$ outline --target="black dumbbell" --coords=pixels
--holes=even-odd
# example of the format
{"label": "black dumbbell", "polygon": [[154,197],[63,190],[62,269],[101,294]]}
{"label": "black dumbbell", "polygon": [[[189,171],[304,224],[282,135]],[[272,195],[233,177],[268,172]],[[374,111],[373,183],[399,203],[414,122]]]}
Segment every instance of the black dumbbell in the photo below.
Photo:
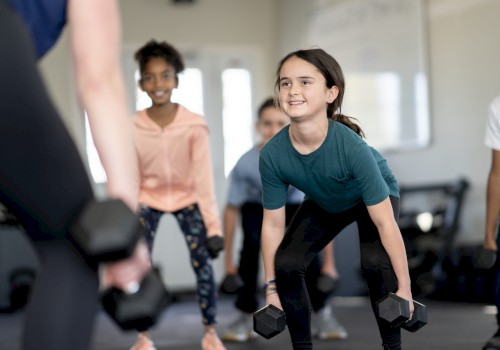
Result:
{"label": "black dumbbell", "polygon": [[212,236],[208,238],[205,245],[208,252],[211,258],[213,259],[217,258],[219,253],[224,249],[224,238],[220,236],[216,235],[217,236]]}
{"label": "black dumbbell", "polygon": [[495,265],[497,257],[497,252],[493,250],[487,249],[483,247],[481,247],[477,252],[475,256],[474,263],[475,267],[483,269],[489,269],[493,267]]}
{"label": "black dumbbell", "polygon": [[414,311],[412,319],[410,321],[410,308],[409,301],[402,298],[393,293],[388,294],[376,303],[379,317],[390,323],[391,326],[396,327],[402,326],[401,327],[409,331],[414,332],[423,327],[427,322],[427,317],[426,306],[420,303],[413,301],[414,305]]}
{"label": "black dumbbell", "polygon": [[142,281],[139,290],[133,294],[128,294],[116,288],[109,289],[102,294],[101,301],[104,309],[122,330],[135,330],[141,332],[148,330],[155,324],[163,311],[171,302],[171,297],[165,288],[159,277],[154,273],[149,273]]}
{"label": "black dumbbell", "polygon": [[83,207],[74,221],[70,229],[71,235],[77,246],[86,256],[97,262],[115,261],[123,259],[131,256],[140,238],[145,236],[145,229],[138,219],[137,215],[132,212],[123,201],[116,199],[101,201],[92,201]]}
{"label": "black dumbbell", "polygon": [[286,323],[286,319],[284,311],[271,304],[270,304],[260,309],[253,314],[253,321],[254,331],[265,338],[269,339],[280,333],[285,329]]}
{"label": "black dumbbell", "polygon": [[333,278],[332,276],[324,274],[320,274],[317,280],[316,285],[318,291],[323,294],[329,296],[334,293],[337,288],[338,284],[338,278]]}
{"label": "black dumbbell", "polygon": [[227,274],[224,278],[220,286],[220,289],[221,293],[228,294],[236,294],[244,285],[244,283],[239,274]]}
{"label": "black dumbbell", "polygon": [[[74,221],[71,227],[71,236],[80,250],[88,257],[96,262],[107,262],[120,260],[131,256],[138,242],[146,233],[144,226],[140,222],[138,216],[129,209],[122,200],[112,199],[111,200],[91,202],[84,207]],[[105,291],[102,297],[103,308],[123,330],[134,330],[142,331],[151,327],[168,304],[169,300],[169,295],[162,282],[155,273],[151,272],[146,275],[141,283],[137,292],[129,294],[114,288]]]}
{"label": "black dumbbell", "polygon": [[415,301],[413,301],[414,311],[411,319],[402,324],[402,328],[406,330],[411,332],[415,332],[427,324],[427,309],[425,305]]}

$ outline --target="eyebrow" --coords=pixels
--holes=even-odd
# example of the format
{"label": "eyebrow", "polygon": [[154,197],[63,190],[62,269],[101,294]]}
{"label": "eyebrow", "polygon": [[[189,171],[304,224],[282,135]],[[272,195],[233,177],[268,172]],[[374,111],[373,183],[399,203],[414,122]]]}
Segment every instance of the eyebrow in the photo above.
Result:
{"label": "eyebrow", "polygon": [[[299,76],[298,79],[312,79],[314,80],[315,78],[311,76]],[[288,79],[292,79],[288,77],[281,77],[279,81],[285,80]]]}

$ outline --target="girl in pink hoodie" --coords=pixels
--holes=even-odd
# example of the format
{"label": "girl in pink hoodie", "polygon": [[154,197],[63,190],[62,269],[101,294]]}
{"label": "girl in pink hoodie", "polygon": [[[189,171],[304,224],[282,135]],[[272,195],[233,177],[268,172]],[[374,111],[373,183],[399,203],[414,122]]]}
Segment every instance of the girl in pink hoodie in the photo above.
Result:
{"label": "girl in pink hoodie", "polygon": [[[205,327],[205,333],[202,340],[202,350],[226,350],[215,332],[216,316],[216,290],[210,256],[215,258],[218,252],[211,250],[207,242],[221,236],[221,227],[215,194],[209,140],[208,126],[204,118],[171,101],[172,91],[178,86],[178,75],[184,68],[182,57],[176,49],[165,42],[150,41],[136,52],[135,57],[139,65],[140,73],[140,87],[152,99],[152,106],[144,110],[138,111],[133,121],[135,142],[139,165],[140,191],[139,199],[140,207],[139,212],[149,232],[148,242],[151,252],[159,220],[164,213],[171,213],[175,216],[184,235],[190,254],[192,268],[196,274],[198,299]],[[147,333],[141,333],[133,350],[154,349]]]}

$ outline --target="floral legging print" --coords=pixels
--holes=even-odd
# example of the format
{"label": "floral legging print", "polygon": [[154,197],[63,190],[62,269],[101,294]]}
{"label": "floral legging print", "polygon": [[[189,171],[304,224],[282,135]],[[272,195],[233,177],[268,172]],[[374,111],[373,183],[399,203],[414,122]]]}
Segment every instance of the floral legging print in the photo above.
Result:
{"label": "floral legging print", "polygon": [[[206,228],[200,211],[197,204],[194,204],[179,210],[172,213],[176,219],[184,235],[190,254],[191,265],[196,275],[197,283],[197,294],[199,304],[203,318],[203,324],[208,325],[217,323],[216,316],[217,312],[216,303],[216,291],[211,260],[205,247],[206,237]],[[148,234],[146,238],[150,252],[152,252],[154,240],[160,219],[165,212],[141,205],[139,212],[141,220],[146,227]]]}

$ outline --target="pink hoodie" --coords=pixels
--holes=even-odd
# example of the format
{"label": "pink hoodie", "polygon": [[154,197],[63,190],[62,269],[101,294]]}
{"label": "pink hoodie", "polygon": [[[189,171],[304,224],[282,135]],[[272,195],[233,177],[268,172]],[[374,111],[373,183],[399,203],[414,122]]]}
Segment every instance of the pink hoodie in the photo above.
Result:
{"label": "pink hoodie", "polygon": [[172,212],[189,206],[198,203],[209,236],[222,233],[214,186],[208,126],[203,117],[191,112],[179,104],[174,120],[163,129],[148,116],[146,110],[138,111],[133,119],[135,144],[138,156],[140,187],[139,202],[155,209],[166,212]]}

